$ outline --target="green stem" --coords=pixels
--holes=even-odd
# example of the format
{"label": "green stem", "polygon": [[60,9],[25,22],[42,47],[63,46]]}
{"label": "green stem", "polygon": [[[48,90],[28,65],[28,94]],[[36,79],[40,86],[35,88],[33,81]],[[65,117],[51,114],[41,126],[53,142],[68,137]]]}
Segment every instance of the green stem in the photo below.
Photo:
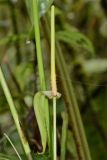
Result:
{"label": "green stem", "polygon": [[[63,80],[63,81],[65,88],[67,96],[66,98],[68,99],[67,101],[69,100],[68,110],[69,110],[70,117],[73,123],[74,124],[75,124],[74,128],[77,139],[76,141],[78,141],[75,143],[81,143],[77,146],[80,148],[77,148],[79,153],[80,153],[80,159],[87,160],[91,160],[90,152],[88,146],[88,144],[86,138],[84,129],[80,113],[78,104],[77,103],[76,98],[74,92],[74,91],[71,80],[70,80],[68,72],[66,68],[66,64],[64,58],[61,53],[61,50],[59,46],[59,44],[57,41],[57,49],[59,54],[57,59],[58,63],[57,63],[59,66],[60,62],[62,66],[60,66],[61,68],[60,70],[64,69],[63,70],[63,78],[66,80]],[[65,83],[66,81],[66,85]]]}
{"label": "green stem", "polygon": [[[38,3],[38,1],[36,0],[32,0],[32,4],[33,16],[34,27],[35,35],[36,45],[37,55],[38,67],[39,71],[40,83],[40,89],[41,91],[45,91],[46,89],[45,75],[44,70],[43,62],[42,53],[41,46],[40,33],[39,18]],[[48,101],[44,104],[46,104],[45,107],[45,109],[46,123],[48,138],[49,150],[51,156],[51,137],[50,132],[51,134],[51,129],[49,121],[50,121],[49,108],[48,100],[46,99],[44,100]]]}
{"label": "green stem", "polygon": [[68,122],[68,116],[66,112],[63,112],[62,115],[63,123],[62,127],[62,131],[61,144],[61,160],[66,160],[66,148],[67,136]]}
{"label": "green stem", "polygon": [[[10,6],[11,17],[13,29],[13,33],[18,35],[19,33],[19,31],[17,21],[18,17],[17,19],[17,13],[16,8],[17,6],[14,1],[10,1],[9,8]],[[16,53],[16,63],[19,64],[20,64],[21,60],[21,50],[20,43],[18,40],[16,44],[15,43]]]}
{"label": "green stem", "polygon": [[34,27],[35,35],[36,45],[37,53],[38,67],[39,71],[40,83],[40,87],[42,91],[45,90],[46,90],[45,77],[43,63],[42,53],[41,46],[40,34],[39,19],[38,3],[38,1],[37,0],[33,0],[32,8],[33,8]]}
{"label": "green stem", "polygon": [[53,96],[56,96],[57,92],[56,79],[55,63],[55,10],[53,5],[51,8],[51,79],[52,93]]}
{"label": "green stem", "polygon": [[[70,119],[71,123],[70,123],[73,130],[73,132],[76,144],[78,153],[78,156],[79,160],[91,160],[90,152],[88,146],[86,138],[82,121],[79,110],[75,95],[74,94],[72,83],[68,72],[64,57],[62,53],[61,48],[59,45],[58,40],[56,43],[56,62],[57,66],[61,79],[62,87],[66,104],[66,106],[68,110],[69,116],[70,114]],[[50,33],[49,24],[47,19],[44,19],[44,28],[45,32],[44,32],[46,37],[48,41],[49,46],[50,44]]]}
{"label": "green stem", "polygon": [[25,136],[24,135],[24,134],[20,125],[20,123],[17,111],[16,111],[14,103],[10,92],[5,80],[1,67],[0,68],[0,83],[2,87],[8,103],[13,117],[14,121],[20,137],[24,150],[28,159],[31,160],[32,160],[31,153],[31,151],[29,145]]}
{"label": "green stem", "polygon": [[53,138],[53,142],[54,148],[53,146],[54,151],[53,158],[55,160],[57,159],[57,143],[56,128],[56,99],[57,91],[56,78],[55,63],[55,8],[53,5],[51,8],[51,85],[52,89],[53,103],[53,134],[54,134]]}
{"label": "green stem", "polygon": [[54,155],[53,159],[56,160],[57,160],[57,140],[56,136],[57,138],[56,133],[56,97],[54,97],[53,100],[53,130],[54,134],[53,143],[54,147],[52,148],[54,148],[54,152],[53,157]]}

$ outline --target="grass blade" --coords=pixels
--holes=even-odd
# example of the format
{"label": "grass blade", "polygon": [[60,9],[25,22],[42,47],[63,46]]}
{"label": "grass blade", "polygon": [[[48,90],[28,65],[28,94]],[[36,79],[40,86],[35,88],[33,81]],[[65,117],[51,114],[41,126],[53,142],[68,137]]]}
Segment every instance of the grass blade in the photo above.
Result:
{"label": "grass blade", "polygon": [[19,154],[17,150],[12,142],[6,133],[4,133],[4,135],[7,139],[13,148],[15,152],[19,159],[19,160],[23,160],[22,159]]}
{"label": "grass blade", "polygon": [[8,103],[13,117],[14,121],[20,137],[23,147],[27,157],[28,157],[29,160],[33,159],[31,157],[31,151],[28,143],[26,137],[25,137],[21,127],[20,124],[18,114],[15,107],[12,97],[6,82],[1,68],[0,66],[0,83],[2,87]]}
{"label": "grass blade", "polygon": [[42,153],[44,153],[46,149],[47,139],[47,131],[46,126],[45,111],[45,101],[46,103],[45,99],[46,99],[45,95],[44,95],[40,92],[36,93],[36,94],[34,98],[34,109],[38,125],[41,137],[42,145],[43,149]]}

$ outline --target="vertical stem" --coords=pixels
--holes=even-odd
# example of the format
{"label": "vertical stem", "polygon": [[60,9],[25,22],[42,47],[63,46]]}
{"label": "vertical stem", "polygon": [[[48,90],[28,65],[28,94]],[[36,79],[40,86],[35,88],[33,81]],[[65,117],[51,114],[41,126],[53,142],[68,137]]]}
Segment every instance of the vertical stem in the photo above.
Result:
{"label": "vertical stem", "polygon": [[40,35],[39,20],[38,5],[38,4],[37,0],[33,0],[32,6],[33,10],[33,14],[34,18],[33,16],[34,22],[33,20],[34,24],[35,36],[36,43],[37,55],[38,65],[40,80],[40,86],[41,90],[46,90],[45,78],[44,71],[43,62],[42,55],[41,44]]}
{"label": "vertical stem", "polygon": [[[63,54],[62,53],[61,48],[57,40],[56,45],[56,53],[57,51],[56,58],[56,64],[61,78],[62,87],[66,104],[67,109],[70,117],[70,124],[73,130],[74,137],[76,144],[78,155],[78,159],[81,160],[91,160],[91,157],[87,141],[85,134],[83,125],[81,117],[79,110],[79,108],[76,99],[73,89],[72,82],[71,80],[68,72],[67,69]],[[50,32],[48,19],[45,19],[44,22],[44,28],[45,32],[44,32],[48,42],[50,45],[50,35],[49,37]]]}
{"label": "vertical stem", "polygon": [[56,80],[55,65],[55,16],[54,18],[55,14],[54,7],[53,5],[51,8],[51,80],[52,92],[53,96],[56,96],[57,92]]}
{"label": "vertical stem", "polygon": [[62,127],[62,131],[61,144],[61,160],[66,160],[66,144],[67,136],[68,122],[68,116],[66,112],[63,112],[62,115],[63,123]]}
{"label": "vertical stem", "polygon": [[54,134],[53,138],[53,142],[54,148],[53,146],[54,152],[53,159],[56,160],[57,158],[57,145],[56,130],[56,101],[57,89],[56,80],[55,65],[55,11],[54,11],[55,9],[54,8],[56,7],[52,6],[51,9],[51,85],[52,89],[53,103],[53,133],[54,131],[53,135]]}
{"label": "vertical stem", "polygon": [[20,137],[24,150],[28,159],[31,160],[32,160],[31,153],[31,151],[29,145],[25,136],[20,125],[20,123],[17,111],[16,111],[14,103],[10,92],[5,80],[1,67],[0,68],[0,83],[2,87],[8,103],[13,117],[14,121]]}
{"label": "vertical stem", "polygon": [[[63,76],[64,80],[62,81],[66,95],[67,105],[70,117],[71,120],[73,125],[72,126],[75,134],[74,137],[75,135],[75,140],[77,145],[77,149],[79,157],[80,160],[91,160],[91,157],[87,141],[82,120],[80,113],[79,108],[74,91],[71,80],[70,79],[69,74],[66,68],[66,64],[63,56],[61,53],[61,47],[60,49],[59,45],[57,41],[57,49],[59,54],[57,60],[57,65],[62,68],[60,68],[60,72]],[[63,69],[63,73],[61,73],[62,71]],[[62,66],[59,65],[61,64]]]}
{"label": "vertical stem", "polygon": [[54,156],[53,154],[54,158],[52,159],[56,160],[57,158],[57,140],[56,136],[57,138],[56,133],[56,97],[53,97],[53,126],[54,136],[53,140],[54,148],[53,146],[54,152]]}
{"label": "vertical stem", "polygon": [[[17,36],[19,32],[18,29],[17,16],[16,10],[17,4],[16,3],[18,2],[11,1],[9,0],[9,4],[11,15],[11,17],[13,29],[14,34],[17,34]],[[18,40],[16,44],[15,42],[16,52],[16,60],[17,64],[20,64],[21,60],[21,52],[20,43]]]}
{"label": "vertical stem", "polygon": [[[33,16],[34,27],[35,35],[36,45],[37,55],[38,67],[39,71],[40,83],[40,90],[45,91],[46,89],[45,76],[43,62],[42,54],[41,45],[40,34],[39,19],[38,3],[38,0],[32,0],[32,4]],[[45,104],[45,109],[46,123],[48,138],[49,152],[51,156],[51,137],[50,132],[51,134],[51,129],[49,121],[50,121],[49,108],[48,100],[46,99],[45,98],[46,103]]]}

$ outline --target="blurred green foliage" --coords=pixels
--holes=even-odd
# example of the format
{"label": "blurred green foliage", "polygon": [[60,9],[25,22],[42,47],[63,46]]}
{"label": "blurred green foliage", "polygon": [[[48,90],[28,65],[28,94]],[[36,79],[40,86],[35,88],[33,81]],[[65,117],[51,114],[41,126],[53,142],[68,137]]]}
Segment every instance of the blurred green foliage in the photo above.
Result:
{"label": "blurred green foliage", "polygon": [[[102,0],[56,0],[54,3],[56,7],[56,38],[59,40],[69,73],[74,86],[75,92],[77,98],[84,124],[89,145],[93,160],[107,160],[107,95],[107,28],[107,14],[105,8],[101,3]],[[34,36],[31,23],[28,17],[27,9],[24,1],[4,0],[5,1],[0,0],[0,63],[3,69],[9,87],[18,111],[21,123],[25,132],[33,152],[42,151],[39,131],[32,107],[33,105],[33,99],[35,92],[37,92],[40,86],[39,82],[37,62],[35,54]],[[14,160],[14,150],[12,148],[5,138],[3,133],[7,133],[11,137],[12,141],[21,155],[24,154],[23,153],[17,132],[12,120],[8,105],[1,87],[0,88],[0,155],[0,159],[4,156],[4,158],[9,158],[5,155],[12,155],[13,157],[10,156],[10,159]],[[45,65],[44,64],[47,80],[47,88],[50,88],[49,82],[50,80],[50,76],[49,47],[43,32],[44,16],[41,19],[41,41],[43,54]],[[67,155],[66,159],[71,159],[76,160],[77,155],[71,129],[70,126],[68,130],[67,147]],[[62,122],[61,113],[66,107],[63,99],[61,99],[58,104],[58,154],[60,157],[61,132]],[[57,82],[59,91],[61,91],[62,87],[60,82],[62,77],[61,78],[57,72]]]}

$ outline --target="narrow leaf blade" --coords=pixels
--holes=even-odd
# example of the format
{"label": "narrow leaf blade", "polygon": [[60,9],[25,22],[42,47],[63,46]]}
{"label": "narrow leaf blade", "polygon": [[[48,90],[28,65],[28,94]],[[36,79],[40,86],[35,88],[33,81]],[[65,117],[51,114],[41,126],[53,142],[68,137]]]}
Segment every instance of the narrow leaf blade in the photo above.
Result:
{"label": "narrow leaf blade", "polygon": [[42,94],[40,93],[42,92],[39,92],[35,95],[34,100],[34,108],[35,114],[37,121],[40,133],[42,144],[43,148],[43,152],[41,153],[44,153],[46,148],[47,140],[47,130],[46,125],[45,110],[45,104],[46,100],[45,102],[46,99],[44,95]]}
{"label": "narrow leaf blade", "polygon": [[73,31],[70,32],[66,31],[59,31],[58,33],[57,31],[57,36],[58,40],[62,41],[69,44],[73,47],[78,47],[82,48],[91,53],[94,53],[94,48],[90,40],[83,34],[79,32]]}

